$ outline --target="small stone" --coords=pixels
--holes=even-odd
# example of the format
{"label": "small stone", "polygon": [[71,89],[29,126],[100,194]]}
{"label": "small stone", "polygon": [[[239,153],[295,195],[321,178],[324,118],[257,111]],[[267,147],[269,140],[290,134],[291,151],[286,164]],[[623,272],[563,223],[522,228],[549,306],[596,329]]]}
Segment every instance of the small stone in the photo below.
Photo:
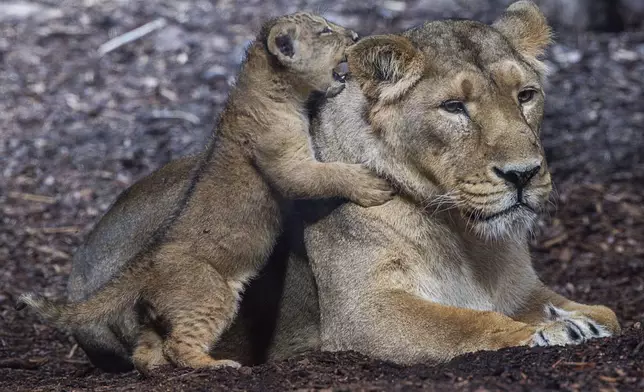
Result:
{"label": "small stone", "polygon": [[593,122],[597,121],[599,117],[599,114],[597,110],[591,109],[586,112],[586,116],[588,121]]}
{"label": "small stone", "polygon": [[177,63],[182,65],[187,63],[189,58],[188,54],[184,52],[177,55],[176,58]]}
{"label": "small stone", "polygon": [[310,360],[307,358],[305,358],[297,362],[297,364],[304,367],[310,365]]}
{"label": "small stone", "polygon": [[52,176],[50,175],[46,177],[44,181],[44,185],[48,186],[52,186],[55,182],[55,178]]}
{"label": "small stone", "polygon": [[92,70],[90,70],[82,74],[82,76],[83,80],[86,84],[91,85],[95,83],[96,79],[96,73]]}
{"label": "small stone", "polygon": [[564,248],[561,252],[559,256],[559,260],[565,263],[567,263],[571,261],[572,257],[572,253],[570,249],[571,248]]}
{"label": "small stone", "polygon": [[118,173],[116,177],[116,181],[119,183],[123,184],[128,185],[131,183],[131,178],[127,175],[123,173]]}
{"label": "small stone", "polygon": [[85,105],[81,102],[79,97],[78,96],[71,93],[69,93],[64,95],[64,98],[66,103],[68,107],[75,111],[81,111],[81,110]]}
{"label": "small stone", "polygon": [[141,80],[141,84],[146,87],[152,89],[156,88],[159,84],[159,80],[157,78],[146,76],[148,77],[143,77]]}
{"label": "small stone", "polygon": [[38,83],[36,83],[29,86],[29,90],[38,95],[39,95],[43,94],[46,90],[46,87],[44,83],[40,82]]}
{"label": "small stone", "polygon": [[247,376],[252,374],[252,368],[247,366],[241,366],[243,367],[239,368],[239,372],[244,375],[248,375]]}

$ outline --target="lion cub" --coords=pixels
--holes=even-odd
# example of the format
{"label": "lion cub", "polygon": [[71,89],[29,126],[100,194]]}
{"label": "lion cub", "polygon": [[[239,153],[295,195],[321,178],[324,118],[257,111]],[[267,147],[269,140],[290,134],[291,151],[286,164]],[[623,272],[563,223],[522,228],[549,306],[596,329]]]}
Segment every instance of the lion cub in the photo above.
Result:
{"label": "lion cub", "polygon": [[18,308],[28,306],[61,326],[77,326],[117,319],[134,310],[142,314],[141,303],[170,327],[163,333],[157,332],[150,323],[140,322],[140,333],[132,355],[134,364],[142,373],[168,361],[178,366],[199,367],[239,366],[235,361],[214,359],[209,354],[210,348],[236,315],[240,295],[246,282],[255,275],[269,256],[280,233],[287,199],[338,197],[347,198],[365,207],[382,204],[393,197],[389,184],[358,164],[322,163],[315,160],[309,147],[308,129],[310,125],[304,105],[312,92],[326,92],[327,96],[337,95],[345,86],[333,69],[345,59],[345,49],[357,40],[356,33],[309,13],[297,13],[269,20],[251,46],[215,132],[199,164],[194,168],[183,198],[171,216],[142,252],[133,258],[121,273],[85,301],[57,305],[39,296],[27,294],[20,297]]}

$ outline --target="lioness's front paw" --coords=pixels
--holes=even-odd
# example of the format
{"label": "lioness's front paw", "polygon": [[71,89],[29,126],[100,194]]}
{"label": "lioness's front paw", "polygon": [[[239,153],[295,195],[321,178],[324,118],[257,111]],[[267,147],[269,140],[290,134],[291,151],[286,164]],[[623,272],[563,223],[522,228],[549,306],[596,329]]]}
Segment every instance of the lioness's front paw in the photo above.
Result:
{"label": "lioness's front paw", "polygon": [[531,346],[573,345],[579,344],[594,338],[610,337],[614,334],[607,328],[600,325],[595,321],[583,314],[575,311],[571,312],[550,305],[546,305],[546,313],[547,321],[538,328],[532,340]]}
{"label": "lioness's front paw", "polygon": [[359,167],[356,171],[348,190],[348,198],[354,202],[364,207],[368,207],[380,205],[392,199],[395,193],[390,184],[385,180],[378,177],[367,168]]}

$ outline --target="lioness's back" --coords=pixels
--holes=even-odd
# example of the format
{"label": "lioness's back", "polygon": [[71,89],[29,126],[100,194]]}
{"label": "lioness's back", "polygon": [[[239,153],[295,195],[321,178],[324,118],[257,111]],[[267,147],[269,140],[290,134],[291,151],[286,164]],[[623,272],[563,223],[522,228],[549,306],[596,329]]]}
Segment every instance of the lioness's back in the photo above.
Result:
{"label": "lioness's back", "polygon": [[70,301],[83,300],[108,282],[123,266],[130,259],[135,256],[168,216],[172,214],[182,196],[190,178],[190,171],[198,161],[198,156],[189,156],[171,162],[137,182],[121,194],[108,211],[92,229],[84,242],[74,254],[71,273],[68,285],[68,297]]}

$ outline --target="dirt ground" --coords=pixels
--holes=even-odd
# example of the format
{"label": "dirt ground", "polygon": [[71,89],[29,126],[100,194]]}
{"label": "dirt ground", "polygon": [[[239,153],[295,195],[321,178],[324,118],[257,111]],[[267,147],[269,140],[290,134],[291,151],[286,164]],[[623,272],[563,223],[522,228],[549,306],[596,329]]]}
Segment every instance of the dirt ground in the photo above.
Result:
{"label": "dirt ground", "polygon": [[[0,5],[0,390],[20,391],[79,390],[284,390],[288,389],[389,390],[569,390],[644,390],[644,253],[644,31],[569,35],[561,33],[547,60],[552,71],[547,88],[547,105],[543,136],[557,189],[555,201],[533,242],[534,263],[542,279],[559,292],[578,301],[606,304],[616,311],[625,330],[622,336],[575,347],[526,349],[520,348],[466,355],[444,365],[403,367],[373,360],[356,353],[313,353],[241,370],[197,371],[166,368],[153,378],[144,380],[134,373],[113,376],[93,369],[71,338],[25,312],[17,313],[12,307],[17,294],[29,290],[62,297],[75,247],[119,193],[139,178],[170,160],[202,148],[232,81],[245,44],[265,15],[320,7],[298,2],[245,0],[216,2],[155,0],[145,1],[42,1],[31,3],[36,9],[29,17],[7,17]],[[382,2],[385,6],[338,1],[322,7],[334,20],[365,33],[399,31],[439,15],[421,7],[422,2]],[[146,37],[99,58],[95,51],[107,40],[161,17],[168,25]]]}

